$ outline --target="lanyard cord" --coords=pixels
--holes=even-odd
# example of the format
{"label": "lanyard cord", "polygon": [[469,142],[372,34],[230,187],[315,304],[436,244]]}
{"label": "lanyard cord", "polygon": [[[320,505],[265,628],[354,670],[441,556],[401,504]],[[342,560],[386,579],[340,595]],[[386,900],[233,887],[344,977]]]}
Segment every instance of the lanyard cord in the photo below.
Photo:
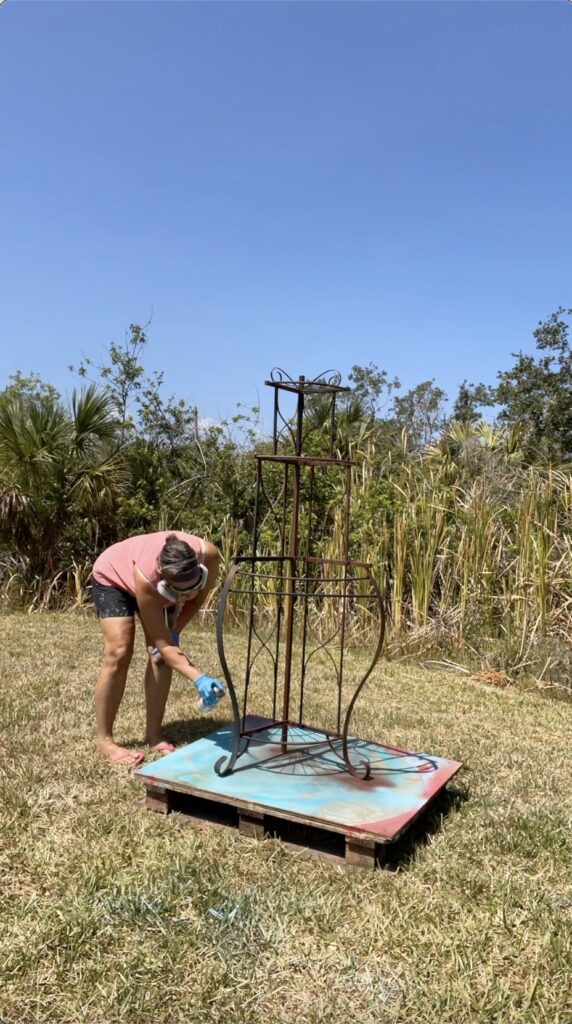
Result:
{"label": "lanyard cord", "polygon": [[[177,625],[179,616],[182,604],[178,602],[171,606],[166,606],[164,609],[164,619],[166,627],[169,631],[176,630]],[[171,607],[174,608],[174,619],[172,627],[169,621],[169,612]]]}

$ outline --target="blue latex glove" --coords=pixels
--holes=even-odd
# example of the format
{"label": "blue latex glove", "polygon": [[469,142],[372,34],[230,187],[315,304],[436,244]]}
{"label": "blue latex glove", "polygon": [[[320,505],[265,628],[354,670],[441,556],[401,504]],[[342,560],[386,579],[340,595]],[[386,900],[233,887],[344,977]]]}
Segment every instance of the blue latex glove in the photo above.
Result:
{"label": "blue latex glove", "polygon": [[225,695],[225,690],[223,684],[218,680],[207,675],[201,675],[194,684],[199,694],[198,706],[200,711],[210,711]]}
{"label": "blue latex glove", "polygon": [[[180,646],[180,641],[179,634],[171,630],[171,644],[178,647]],[[157,647],[153,647],[151,651],[151,655],[155,656],[159,654],[159,650]]]}

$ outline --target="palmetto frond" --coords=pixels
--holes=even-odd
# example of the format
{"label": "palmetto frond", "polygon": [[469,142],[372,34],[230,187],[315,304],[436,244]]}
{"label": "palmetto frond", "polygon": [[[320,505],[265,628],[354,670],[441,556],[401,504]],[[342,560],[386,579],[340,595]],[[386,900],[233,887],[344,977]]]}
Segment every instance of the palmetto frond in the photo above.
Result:
{"label": "palmetto frond", "polygon": [[109,398],[105,393],[100,391],[93,385],[81,389],[79,393],[74,390],[71,401],[73,425],[73,448],[79,454],[91,451],[104,441],[110,441],[114,439],[116,432],[116,426],[113,416],[113,408]]}
{"label": "palmetto frond", "polygon": [[75,515],[95,517],[102,508],[110,508],[125,481],[123,457],[115,442],[114,414],[108,397],[91,386],[73,395],[70,411],[51,395],[26,396],[0,401],[0,537],[5,545],[16,544],[36,572],[41,574],[56,555],[62,534]]}
{"label": "palmetto frond", "polygon": [[[336,411],[336,421],[335,434],[333,439],[334,447],[342,457],[347,457],[353,447],[362,443],[373,429],[372,418],[366,409],[364,401],[358,396],[352,394]],[[319,396],[313,399],[308,406],[306,420],[306,426],[309,433],[313,431],[325,437],[329,436],[331,421],[331,399],[327,396]]]}
{"label": "palmetto frond", "polygon": [[50,400],[46,400],[33,404],[16,398],[8,402],[0,404],[0,467],[27,474],[34,474],[57,462],[68,449],[71,436],[70,422],[62,407]]}

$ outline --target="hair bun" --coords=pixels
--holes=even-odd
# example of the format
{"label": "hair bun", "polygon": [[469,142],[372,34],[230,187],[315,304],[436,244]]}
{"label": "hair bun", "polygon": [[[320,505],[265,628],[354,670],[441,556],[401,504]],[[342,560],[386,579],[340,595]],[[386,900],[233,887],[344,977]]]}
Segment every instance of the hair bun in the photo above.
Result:
{"label": "hair bun", "polygon": [[187,542],[180,539],[174,534],[168,534],[158,559],[161,573],[167,580],[174,580],[180,582],[184,582],[191,579],[196,573],[198,562],[197,556],[192,548]]}

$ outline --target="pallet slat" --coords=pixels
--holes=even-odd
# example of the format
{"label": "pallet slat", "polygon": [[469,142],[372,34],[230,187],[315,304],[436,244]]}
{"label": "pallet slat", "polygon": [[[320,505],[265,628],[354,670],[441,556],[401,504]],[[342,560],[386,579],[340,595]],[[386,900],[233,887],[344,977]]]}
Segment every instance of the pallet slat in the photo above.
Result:
{"label": "pallet slat", "polygon": [[173,813],[181,820],[191,825],[209,829],[233,829],[248,838],[260,841],[269,838],[278,838],[285,847],[303,854],[311,858],[328,861],[348,867],[358,867],[372,870],[383,858],[381,845],[370,840],[363,841],[353,835],[346,835],[343,830],[324,829],[319,827],[312,821],[301,816],[298,821],[273,814],[266,814],[261,811],[240,810],[220,802],[214,803],[196,796],[146,784],[144,808],[160,814]]}

